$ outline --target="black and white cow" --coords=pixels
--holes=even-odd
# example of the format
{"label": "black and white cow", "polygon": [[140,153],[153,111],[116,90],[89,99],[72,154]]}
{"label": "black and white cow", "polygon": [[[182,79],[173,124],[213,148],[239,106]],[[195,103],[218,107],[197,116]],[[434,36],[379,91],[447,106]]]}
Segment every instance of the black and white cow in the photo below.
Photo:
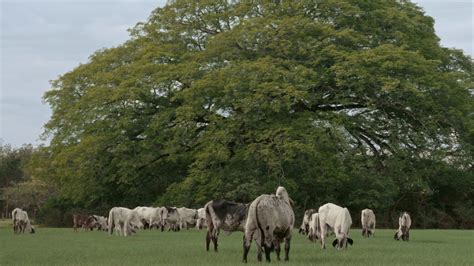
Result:
{"label": "black and white cow", "polygon": [[331,203],[327,203],[319,208],[318,212],[319,216],[319,233],[316,235],[320,236],[321,245],[324,250],[325,246],[325,239],[330,228],[335,232],[336,238],[333,242],[332,245],[338,249],[347,248],[347,243],[353,245],[353,240],[349,236],[349,230],[352,224],[352,220],[349,212],[347,208],[343,208],[337,205]]}
{"label": "black and white cow", "polygon": [[35,233],[35,228],[31,225],[27,212],[19,208],[15,208],[12,212],[12,216],[13,228],[15,234],[22,233],[26,232],[25,231],[25,230],[30,233]]}
{"label": "black and white cow", "polygon": [[362,232],[362,236],[367,237],[373,236],[375,231],[376,218],[374,213],[373,210],[369,209],[365,209],[361,211],[361,218]]}
{"label": "black and white cow", "polygon": [[180,220],[180,216],[177,207],[172,207],[166,206],[161,208],[161,231],[164,231],[165,228],[168,228],[168,230],[179,231],[180,229],[179,224]]}
{"label": "black and white cow", "polygon": [[245,231],[245,224],[247,217],[248,208],[249,204],[238,203],[232,202],[225,200],[212,200],[206,204],[204,208],[205,210],[207,223],[206,250],[209,251],[210,242],[212,241],[214,245],[214,250],[217,251],[218,243],[218,236],[221,229],[229,234],[235,231]]}
{"label": "black and white cow", "polygon": [[299,229],[299,233],[302,234],[307,235],[309,232],[309,222],[312,215],[312,214],[317,213],[317,210],[315,209],[307,209],[304,214],[302,223]]}
{"label": "black and white cow", "polygon": [[275,195],[262,195],[256,198],[251,204],[249,208],[247,222],[246,220],[243,248],[243,261],[247,263],[247,257],[253,237],[257,234],[257,259],[261,262],[261,247],[264,247],[266,260],[270,263],[270,251],[275,250],[278,260],[280,260],[280,244],[284,239],[285,243],[285,261],[289,261],[289,254],[291,238],[295,220],[293,211],[288,194],[285,187],[278,187]]}
{"label": "black and white cow", "polygon": [[108,230],[108,226],[107,217],[96,215],[92,215],[88,218],[91,222],[90,221],[91,226],[91,230],[93,228],[97,228],[97,230],[102,231],[106,231]]}
{"label": "black and white cow", "polygon": [[404,241],[409,241],[409,232],[411,225],[411,219],[410,215],[406,212],[404,212],[400,215],[399,220],[399,228],[395,234],[394,237],[395,240],[399,240],[401,239]]}

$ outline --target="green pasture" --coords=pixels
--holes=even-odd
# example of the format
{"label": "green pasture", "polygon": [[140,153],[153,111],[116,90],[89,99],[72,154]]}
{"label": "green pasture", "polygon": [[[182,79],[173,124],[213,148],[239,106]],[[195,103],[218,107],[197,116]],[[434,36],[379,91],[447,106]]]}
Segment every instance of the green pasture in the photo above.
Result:
{"label": "green pasture", "polygon": [[[75,232],[67,228],[37,228],[37,234],[14,235],[4,221],[0,230],[0,265],[192,265],[242,265],[242,233],[233,233],[230,237],[221,232],[219,252],[205,252],[205,231],[191,230],[179,232],[141,231],[130,237],[109,236],[106,232]],[[464,230],[411,230],[411,242],[398,242],[392,239],[395,230],[377,230],[375,238],[362,239],[359,229],[353,229],[351,233],[355,244],[346,251],[337,251],[331,247],[326,250],[321,250],[319,245],[310,242],[295,230],[290,253],[290,262],[277,261],[272,253],[272,264],[283,265],[474,265],[474,231]],[[267,265],[267,262],[257,263],[256,258],[255,245],[250,251],[249,264]]]}

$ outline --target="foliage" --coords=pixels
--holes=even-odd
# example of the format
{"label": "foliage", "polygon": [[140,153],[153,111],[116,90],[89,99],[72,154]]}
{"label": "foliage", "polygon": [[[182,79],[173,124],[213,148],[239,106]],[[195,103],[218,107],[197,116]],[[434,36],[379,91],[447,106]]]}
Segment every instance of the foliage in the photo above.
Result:
{"label": "foliage", "polygon": [[[304,1],[203,1],[175,0],[153,11],[147,22],[137,24],[131,31],[131,39],[118,47],[96,51],[89,61],[56,79],[44,97],[54,113],[46,126],[45,136],[52,137],[51,145],[45,148],[47,169],[41,175],[57,184],[62,196],[88,208],[103,205],[135,206],[155,203],[200,206],[215,197],[248,202],[261,193],[272,193],[279,184],[286,186],[296,203],[297,211],[331,201],[357,209],[374,207],[385,221],[393,221],[399,210],[408,209],[421,218],[425,209],[448,211],[445,206],[436,205],[437,193],[449,193],[451,188],[445,184],[446,173],[457,174],[462,182],[472,179],[473,124],[472,59],[460,51],[441,47],[433,27],[434,21],[410,1],[381,0],[367,1],[341,0]],[[466,192],[448,203],[462,209],[473,189],[470,181]],[[429,218],[414,219],[419,227]]]}

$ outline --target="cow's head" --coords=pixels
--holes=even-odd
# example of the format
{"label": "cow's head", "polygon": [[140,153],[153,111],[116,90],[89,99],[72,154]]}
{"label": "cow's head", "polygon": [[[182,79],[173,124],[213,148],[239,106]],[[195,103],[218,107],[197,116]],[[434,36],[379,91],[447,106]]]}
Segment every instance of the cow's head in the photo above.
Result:
{"label": "cow's head", "polygon": [[345,235],[344,233],[343,236],[335,239],[332,244],[334,248],[341,249],[347,248],[347,244],[353,245],[353,240]]}
{"label": "cow's head", "polygon": [[30,229],[30,233],[33,234],[35,233],[35,229],[34,226],[31,226]]}
{"label": "cow's head", "polygon": [[396,240],[400,240],[403,235],[403,232],[401,230],[397,230],[394,236],[395,241]]}

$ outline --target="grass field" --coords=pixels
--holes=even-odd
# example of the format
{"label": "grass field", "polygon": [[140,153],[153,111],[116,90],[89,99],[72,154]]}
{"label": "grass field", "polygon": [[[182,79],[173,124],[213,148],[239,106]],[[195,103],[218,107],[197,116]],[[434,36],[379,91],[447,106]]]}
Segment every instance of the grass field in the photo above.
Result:
{"label": "grass field", "polygon": [[[4,224],[0,229],[0,265],[192,265],[242,265],[242,233],[233,233],[230,237],[221,232],[219,252],[205,252],[204,231],[193,230],[178,232],[141,231],[130,237],[109,236],[104,232],[80,232],[74,233],[72,229],[44,228],[37,228],[37,234],[14,235],[11,229]],[[474,230],[412,230],[410,234],[411,242],[398,242],[392,239],[395,230],[376,230],[376,238],[362,239],[359,229],[353,229],[351,234],[355,244],[346,251],[337,251],[331,247],[322,251],[319,246],[310,242],[295,230],[290,253],[290,262],[278,262],[272,253],[272,264],[284,265],[474,265]],[[249,265],[266,265],[266,262],[258,263],[256,259],[255,245],[249,253]]]}

